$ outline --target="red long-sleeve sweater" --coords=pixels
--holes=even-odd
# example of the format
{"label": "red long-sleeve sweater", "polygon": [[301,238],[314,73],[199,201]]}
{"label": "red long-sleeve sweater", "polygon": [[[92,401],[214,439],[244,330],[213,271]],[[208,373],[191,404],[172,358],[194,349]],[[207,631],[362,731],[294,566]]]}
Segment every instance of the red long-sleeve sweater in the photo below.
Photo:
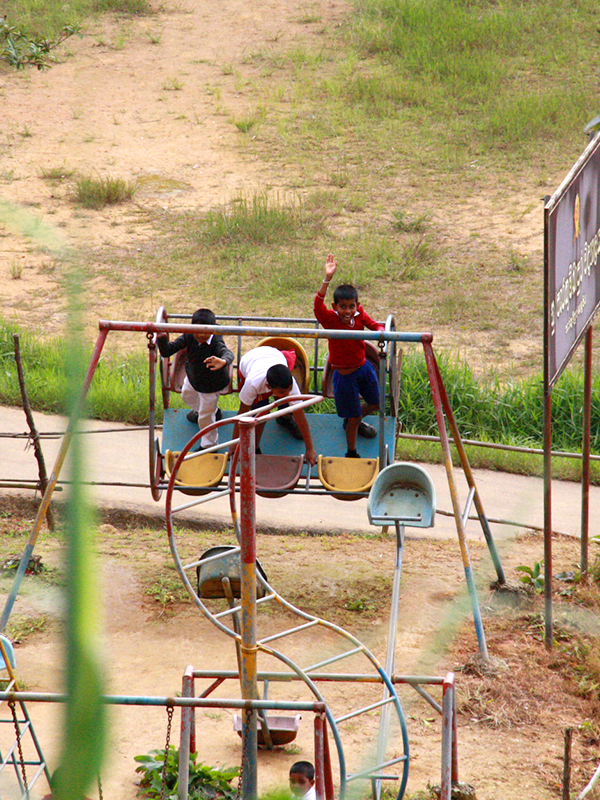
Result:
{"label": "red long-sleeve sweater", "polygon": [[[358,331],[367,328],[371,330],[384,330],[384,326],[378,323],[367,314],[361,305],[357,303],[357,311],[353,319],[354,325],[352,326],[345,324],[334,310],[326,307],[323,297],[317,292],[314,303],[314,315],[324,329],[351,330]],[[330,363],[334,369],[359,369],[365,362],[366,358],[364,340],[336,339],[328,339]]]}

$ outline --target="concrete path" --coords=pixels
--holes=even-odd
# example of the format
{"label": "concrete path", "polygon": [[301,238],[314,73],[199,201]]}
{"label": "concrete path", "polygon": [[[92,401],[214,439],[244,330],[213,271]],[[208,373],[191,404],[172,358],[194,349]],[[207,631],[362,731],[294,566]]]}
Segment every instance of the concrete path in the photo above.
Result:
{"label": "concrete path", "polygon": [[[126,483],[141,484],[139,488],[105,485],[91,486],[92,499],[98,506],[164,517],[164,497],[157,503],[153,501],[148,487],[148,433],[115,423],[90,421],[85,428],[93,432],[85,436],[89,465],[89,480],[101,483]],[[263,530],[272,528],[331,533],[377,530],[368,524],[365,501],[342,502],[330,497],[289,495],[279,499],[257,498],[257,527]],[[475,470],[476,481],[486,514],[490,520],[507,520],[543,529],[543,481],[538,478],[518,476],[484,470]],[[22,409],[0,407],[0,481],[17,478],[37,479],[37,463],[32,449],[24,439],[10,438],[5,435],[29,432]],[[579,536],[580,531],[581,487],[576,483],[555,481],[553,485],[553,530]],[[436,487],[438,508],[435,529],[429,530],[407,529],[407,534],[445,537],[456,536],[453,518],[439,513],[452,510],[444,466],[424,464]],[[231,525],[228,498],[221,498],[184,513],[191,518],[205,520],[208,527]],[[35,412],[34,416],[39,433],[64,432],[66,425],[65,418]],[[600,488],[592,487],[590,493],[590,535],[600,534]],[[57,438],[42,441],[48,474],[52,471],[61,440]],[[518,529],[513,526],[491,523],[494,538],[511,537]],[[455,470],[456,481],[463,506],[467,496],[467,486],[462,470]],[[480,525],[472,520],[466,529],[469,536],[481,537]],[[29,494],[28,490],[0,489],[0,506],[2,493],[15,492]],[[68,467],[59,477],[68,480]]]}

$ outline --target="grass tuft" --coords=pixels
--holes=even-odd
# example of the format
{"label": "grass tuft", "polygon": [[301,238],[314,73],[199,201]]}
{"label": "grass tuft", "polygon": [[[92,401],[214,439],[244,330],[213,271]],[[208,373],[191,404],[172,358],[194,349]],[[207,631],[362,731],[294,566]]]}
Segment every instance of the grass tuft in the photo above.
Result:
{"label": "grass tuft", "polygon": [[100,209],[108,205],[120,204],[131,200],[135,192],[135,184],[121,178],[109,177],[97,177],[82,175],[76,179],[74,198],[75,203],[85,208]]}

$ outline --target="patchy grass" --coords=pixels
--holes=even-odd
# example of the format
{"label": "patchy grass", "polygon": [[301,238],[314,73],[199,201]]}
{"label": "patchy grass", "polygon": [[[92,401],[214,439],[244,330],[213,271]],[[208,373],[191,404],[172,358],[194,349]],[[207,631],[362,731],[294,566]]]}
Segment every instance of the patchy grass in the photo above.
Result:
{"label": "patchy grass", "polygon": [[47,630],[49,625],[49,621],[47,617],[40,616],[32,617],[23,617],[15,616],[10,618],[7,624],[6,633],[11,642],[22,644],[25,640],[34,635]]}

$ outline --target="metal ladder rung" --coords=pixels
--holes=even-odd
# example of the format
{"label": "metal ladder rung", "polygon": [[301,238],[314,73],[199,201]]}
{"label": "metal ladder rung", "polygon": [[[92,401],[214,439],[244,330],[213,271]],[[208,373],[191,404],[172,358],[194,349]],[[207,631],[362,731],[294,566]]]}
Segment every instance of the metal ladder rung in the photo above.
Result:
{"label": "metal ladder rung", "polygon": [[[11,764],[15,761],[12,757],[15,751],[18,746],[18,742],[16,739],[9,749],[5,757],[0,765],[0,773],[8,763],[10,758]],[[20,736],[22,740],[22,733],[21,731]]]}
{"label": "metal ladder rung", "polygon": [[281,638],[288,636],[299,631],[305,630],[319,624],[319,621],[315,619],[315,620],[304,624],[264,638],[258,641],[258,644],[264,644],[275,640]]}
{"label": "metal ladder rung", "polygon": [[326,660],[319,662],[308,667],[302,670],[303,672],[308,673],[315,670],[327,665],[343,659],[352,655],[359,653],[364,652],[364,647],[361,646],[345,652]]}
{"label": "metal ladder rung", "polygon": [[[198,499],[176,507],[171,508],[173,514],[213,500],[226,495],[229,495],[229,488],[223,490],[211,492],[207,495],[203,496]],[[206,489],[206,487],[194,487],[185,485],[186,489],[191,488]]]}
{"label": "metal ladder rung", "polygon": [[[212,616],[216,619],[238,612],[242,611],[242,606],[238,605],[213,615]],[[277,597],[276,593],[272,593],[256,600],[256,605],[261,604],[273,599]]]}
{"label": "metal ladder rung", "polygon": [[182,568],[185,570],[191,569],[201,564],[204,565],[217,560],[222,559],[227,556],[235,555],[241,552],[241,548],[239,547],[233,547],[229,550],[224,553],[222,552],[207,558],[202,558],[191,563],[186,565],[182,565]]}
{"label": "metal ladder rung", "polygon": [[349,713],[340,717],[335,720],[336,724],[347,720],[367,712],[395,701],[395,697],[390,696],[390,697],[384,699],[370,705]]}
{"label": "metal ladder rung", "polygon": [[377,773],[381,770],[407,760],[408,756],[404,755],[395,758],[391,760],[375,766],[371,768],[355,774],[347,776],[347,782],[358,779],[362,779],[366,777],[370,778],[371,776],[376,777],[380,777]]}

